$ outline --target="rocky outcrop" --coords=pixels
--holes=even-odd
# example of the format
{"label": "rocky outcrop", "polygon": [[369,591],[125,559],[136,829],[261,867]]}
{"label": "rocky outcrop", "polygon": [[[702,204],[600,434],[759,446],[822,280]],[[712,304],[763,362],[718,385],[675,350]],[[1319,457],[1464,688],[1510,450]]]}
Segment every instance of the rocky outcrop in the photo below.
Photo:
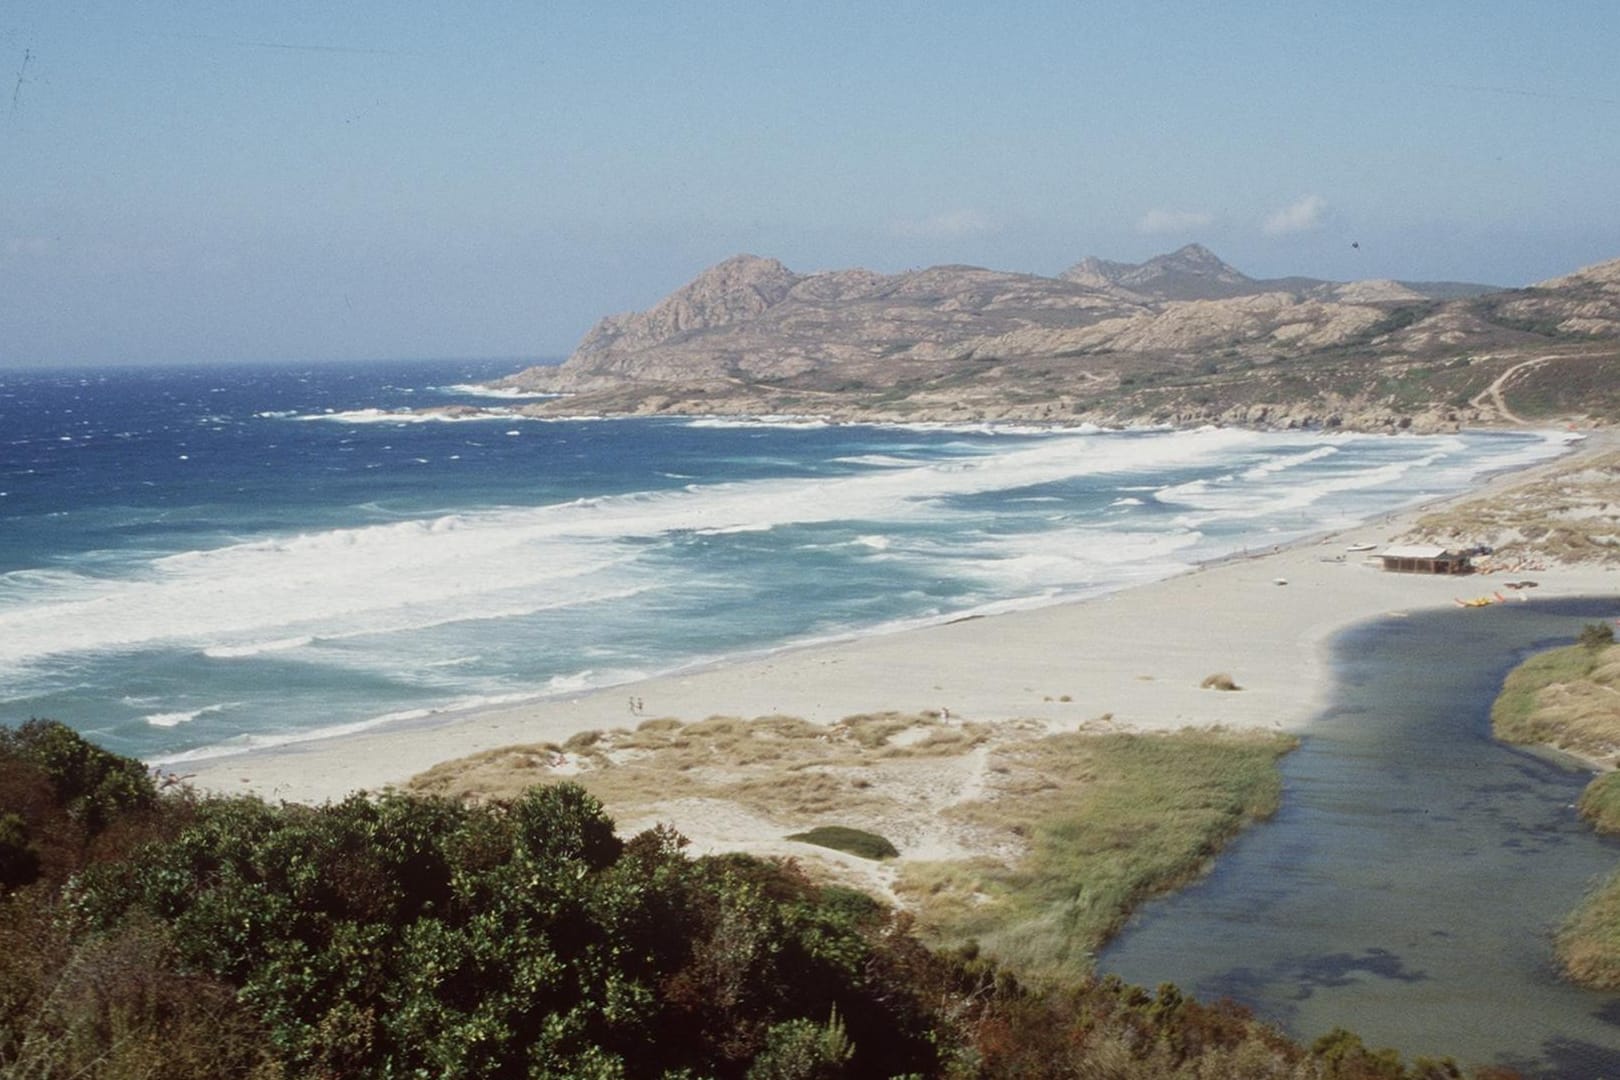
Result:
{"label": "rocky outcrop", "polygon": [[1581,269],[1574,273],[1542,282],[1527,289],[1505,292],[1491,298],[1487,317],[1499,324],[1545,334],[1560,334],[1590,337],[1610,337],[1620,333],[1620,260],[1614,260]]}

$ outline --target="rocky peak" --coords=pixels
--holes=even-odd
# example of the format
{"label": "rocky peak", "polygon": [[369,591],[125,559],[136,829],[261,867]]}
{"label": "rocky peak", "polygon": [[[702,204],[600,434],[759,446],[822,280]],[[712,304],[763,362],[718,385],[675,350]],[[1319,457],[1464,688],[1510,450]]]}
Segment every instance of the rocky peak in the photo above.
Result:
{"label": "rocky peak", "polygon": [[1212,276],[1233,276],[1244,280],[1248,279],[1222,260],[1209,249],[1198,243],[1190,243],[1170,253],[1153,257],[1143,264],[1143,268],[1158,267],[1200,273]]}
{"label": "rocky peak", "polygon": [[1156,256],[1140,264],[1121,263],[1088,257],[1064,273],[1063,279],[1091,287],[1122,289],[1141,296],[1162,300],[1219,299],[1257,291],[1257,283],[1222,260],[1207,248],[1194,242],[1168,254]]}
{"label": "rocky peak", "polygon": [[1060,275],[1062,279],[1093,288],[1106,289],[1117,286],[1120,278],[1128,272],[1136,268],[1134,264],[1105,260],[1095,256],[1087,256],[1078,263],[1071,267]]}
{"label": "rocky peak", "polygon": [[726,324],[750,317],[781,301],[801,278],[776,260],[747,254],[739,254],[711,267],[649,311],[647,317],[674,320],[667,330],[678,332]]}
{"label": "rocky peak", "polygon": [[801,278],[777,260],[741,253],[715,265],[644,313],[616,316],[602,320],[580,345],[580,352],[598,352],[611,347],[635,349],[754,318],[785,298]]}

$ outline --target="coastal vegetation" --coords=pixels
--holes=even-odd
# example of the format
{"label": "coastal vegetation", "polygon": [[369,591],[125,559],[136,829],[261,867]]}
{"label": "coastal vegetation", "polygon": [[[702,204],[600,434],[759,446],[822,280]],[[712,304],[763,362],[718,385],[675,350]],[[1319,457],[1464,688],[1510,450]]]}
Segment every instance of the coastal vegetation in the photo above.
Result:
{"label": "coastal vegetation", "polygon": [[[33,723],[0,739],[0,810],[10,817],[11,841],[36,853],[38,873],[0,889],[0,1077],[373,1077],[411,1075],[474,1077],[1201,1077],[1438,1078],[1464,1075],[1449,1061],[1405,1063],[1341,1031],[1302,1047],[1231,1004],[1201,1005],[1168,984],[1150,992],[1108,978],[1035,986],[969,947],[947,953],[928,950],[900,914],[856,892],[815,884],[791,863],[738,856],[688,858],[678,833],[659,827],[622,840],[597,801],[576,784],[552,784],[483,804],[392,794],[312,807],[199,796],[180,786],[162,792],[138,762],[105,753],[58,724]],[[98,814],[87,813],[86,791],[103,793]]]}
{"label": "coastal vegetation", "polygon": [[788,717],[714,717],[690,725],[658,717],[635,729],[595,733],[587,746],[509,746],[436,766],[410,782],[416,792],[481,800],[516,797],[536,783],[567,781],[581,784],[621,818],[671,820],[702,830],[708,814],[725,824],[738,813],[796,841],[884,862],[884,870],[819,859],[808,848],[783,847],[825,879],[891,894],[915,915],[919,932],[941,948],[973,947],[1024,978],[1071,979],[1089,974],[1092,954],[1143,900],[1194,879],[1241,829],[1274,813],[1281,795],[1278,759],[1297,744],[1293,736],[1194,729],[1160,735],[1093,731],[1048,735],[1043,725],[1012,722],[994,726],[893,712],[855,715],[828,727]]}
{"label": "coastal vegetation", "polygon": [[788,835],[787,839],[805,842],[875,860],[897,857],[899,853],[892,843],[885,838],[869,831],[838,825],[827,825]]}
{"label": "coastal vegetation", "polygon": [[[1596,762],[1613,762],[1620,751],[1620,647],[1614,644],[1613,626],[1591,622],[1582,628],[1575,644],[1533,655],[1509,673],[1491,712],[1496,737],[1512,743],[1550,745]],[[1620,874],[1619,870],[1590,892],[1557,932],[1555,945],[1558,961],[1567,975],[1581,985],[1608,990],[1620,989]],[[1620,835],[1620,773],[1606,770],[1589,783],[1578,800],[1577,812],[1600,832]]]}

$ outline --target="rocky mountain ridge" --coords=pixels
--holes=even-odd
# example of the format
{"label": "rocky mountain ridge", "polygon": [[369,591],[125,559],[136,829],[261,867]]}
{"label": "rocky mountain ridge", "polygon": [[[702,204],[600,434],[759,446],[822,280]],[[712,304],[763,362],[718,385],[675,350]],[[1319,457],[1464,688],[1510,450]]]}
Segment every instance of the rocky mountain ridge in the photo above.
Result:
{"label": "rocky mountain ridge", "polygon": [[[608,316],[596,325],[562,366],[531,368],[504,381],[509,388],[574,395],[568,402],[537,406],[542,411],[726,413],[788,412],[913,419],[973,416],[1132,422],[1252,422],[1345,423],[1442,426],[1502,419],[1485,386],[1509,366],[1537,351],[1613,363],[1620,336],[1620,259],[1524,289],[1496,290],[1456,283],[1249,278],[1198,244],[1137,264],[1086,258],[1056,278],[963,266],[940,266],[885,276],[860,268],[799,275],[774,259],[741,254],[716,265],[644,312]],[[1423,381],[1437,360],[1455,375]]]}

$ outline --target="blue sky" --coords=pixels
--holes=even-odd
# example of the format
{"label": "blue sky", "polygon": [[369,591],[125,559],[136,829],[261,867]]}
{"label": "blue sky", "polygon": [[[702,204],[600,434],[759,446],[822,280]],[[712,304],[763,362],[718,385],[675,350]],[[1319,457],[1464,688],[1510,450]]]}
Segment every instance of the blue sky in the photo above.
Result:
{"label": "blue sky", "polygon": [[1196,239],[1250,275],[1472,280],[1520,285],[1620,255],[1620,5],[1609,2],[1107,3],[487,3],[6,0],[0,25],[0,365],[565,355],[600,314],[647,306],[712,263],[743,250],[778,257],[797,271],[863,266],[886,272],[951,261],[1053,275],[1089,253],[1133,262]]}

